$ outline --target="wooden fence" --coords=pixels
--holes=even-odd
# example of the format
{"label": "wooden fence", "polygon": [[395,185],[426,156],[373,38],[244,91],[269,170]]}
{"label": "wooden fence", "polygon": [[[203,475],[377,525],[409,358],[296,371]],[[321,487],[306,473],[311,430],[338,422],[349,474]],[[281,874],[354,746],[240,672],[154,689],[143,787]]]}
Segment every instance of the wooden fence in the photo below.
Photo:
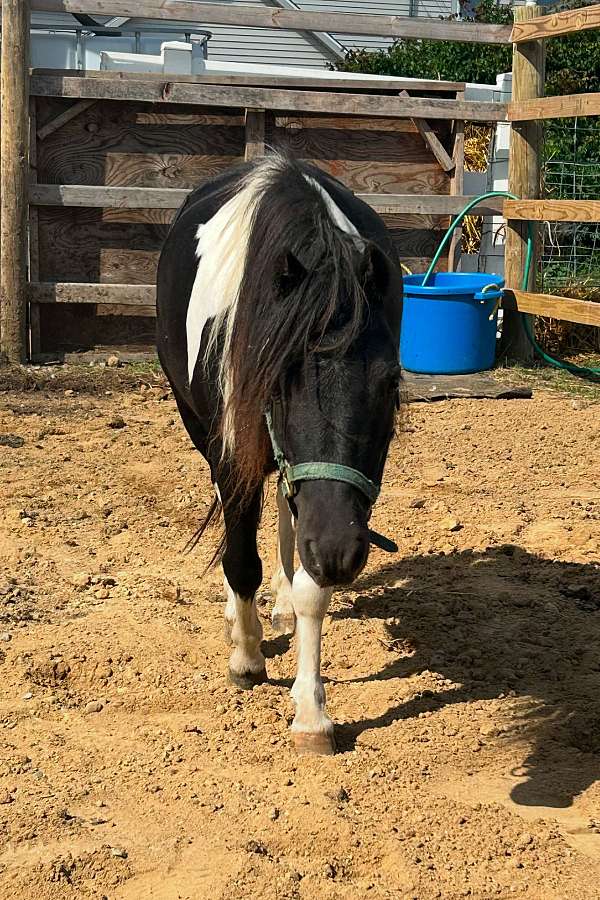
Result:
{"label": "wooden fence", "polygon": [[[600,305],[520,290],[526,222],[549,219],[589,221],[598,216],[600,203],[539,200],[539,120],[548,116],[600,114],[600,95],[543,99],[543,38],[600,24],[600,7],[542,17],[538,6],[517,10],[514,28],[375,15],[312,13],[273,8],[157,0],[2,0],[2,137],[1,141],[0,352],[13,363],[40,352],[44,337],[69,325],[60,310],[84,320],[83,309],[152,315],[154,273],[160,244],[171,217],[193,185],[237,160],[262,155],[266,144],[281,143],[332,171],[384,216],[395,234],[401,255],[420,266],[430,256],[449,215],[460,211],[469,198],[461,196],[464,121],[513,121],[510,164],[510,189],[524,200],[507,202],[507,299],[505,335],[517,356],[528,354],[518,311],[600,325]],[[358,81],[343,87],[324,79],[266,78],[262,76],[175,76],[97,72],[28,71],[29,7],[39,11],[108,14],[242,26],[514,44],[513,102],[509,105],[465,101],[461,83],[434,82]],[[482,212],[502,210],[502,202],[488,204]]]}

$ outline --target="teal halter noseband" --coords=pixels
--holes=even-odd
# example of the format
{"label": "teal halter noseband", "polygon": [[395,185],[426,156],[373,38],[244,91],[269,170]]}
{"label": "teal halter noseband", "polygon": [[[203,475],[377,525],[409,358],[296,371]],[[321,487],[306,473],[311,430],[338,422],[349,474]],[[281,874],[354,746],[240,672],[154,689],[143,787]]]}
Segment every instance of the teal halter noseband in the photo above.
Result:
{"label": "teal halter noseband", "polygon": [[274,455],[280,474],[283,494],[289,501],[297,492],[296,483],[303,481],[326,480],[344,482],[356,488],[368,499],[371,506],[375,503],[380,492],[380,487],[358,470],[341,464],[322,462],[308,462],[291,465],[287,460],[283,451],[279,445],[274,432],[271,411],[266,411],[265,417]]}

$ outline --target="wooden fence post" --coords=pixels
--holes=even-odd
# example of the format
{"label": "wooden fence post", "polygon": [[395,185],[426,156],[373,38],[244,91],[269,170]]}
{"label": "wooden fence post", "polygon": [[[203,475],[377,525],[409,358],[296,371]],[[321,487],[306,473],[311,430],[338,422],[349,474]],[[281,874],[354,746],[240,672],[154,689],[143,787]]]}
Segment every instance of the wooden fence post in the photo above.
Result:
{"label": "wooden fence post", "polygon": [[1,154],[0,173],[1,195],[0,252],[0,356],[11,363],[25,363],[27,356],[26,327],[27,282],[28,168],[29,120],[29,56],[30,0],[2,0],[1,93]]}
{"label": "wooden fence post", "polygon": [[[512,123],[509,158],[509,190],[521,199],[535,199],[540,196],[541,178],[542,125],[539,121]],[[513,45],[512,91],[512,102],[542,97],[544,93],[545,65],[545,43],[540,40]],[[521,290],[526,254],[528,224],[510,219],[507,223],[505,251],[505,276],[507,287]],[[517,311],[505,310],[500,354],[503,358],[528,363],[533,361],[534,351],[527,337],[521,315]],[[514,21],[519,22],[543,15],[544,9],[537,5],[514,7]],[[537,265],[537,245],[527,290],[534,290]]]}

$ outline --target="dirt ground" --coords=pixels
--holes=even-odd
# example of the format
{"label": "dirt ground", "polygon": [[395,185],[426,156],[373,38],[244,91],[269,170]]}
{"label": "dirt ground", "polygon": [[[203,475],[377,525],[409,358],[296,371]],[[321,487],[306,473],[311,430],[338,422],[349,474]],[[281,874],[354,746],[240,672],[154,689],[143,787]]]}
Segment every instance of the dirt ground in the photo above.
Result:
{"label": "dirt ground", "polygon": [[339,754],[329,758],[298,758],[289,743],[295,641],[271,638],[268,583],[275,556],[275,511],[270,497],[260,537],[267,576],[260,597],[271,682],[245,694],[227,685],[220,572],[203,575],[213,536],[189,556],[181,551],[212,496],[205,465],[189,443],[168,392],[150,382],[122,391],[112,382],[96,393],[4,390],[0,395],[0,892],[2,900],[58,900],[80,898],[184,900],[414,898],[525,898],[586,900],[600,895],[600,484],[600,404],[541,391],[531,401],[457,401],[411,405],[408,424],[393,448],[373,526],[399,541],[397,557],[375,551],[354,589],[337,592],[323,638],[329,710],[338,725]]}

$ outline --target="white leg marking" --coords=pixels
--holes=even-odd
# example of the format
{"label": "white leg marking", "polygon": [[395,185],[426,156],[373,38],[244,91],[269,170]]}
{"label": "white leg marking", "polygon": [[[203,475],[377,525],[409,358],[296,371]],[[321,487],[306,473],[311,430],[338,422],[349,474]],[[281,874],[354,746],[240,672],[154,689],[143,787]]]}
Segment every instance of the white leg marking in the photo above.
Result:
{"label": "white leg marking", "polygon": [[297,675],[291,693],[297,711],[291,728],[298,750],[324,753],[333,751],[333,724],[325,712],[325,693],[320,672],[322,624],[333,592],[332,588],[321,589],[304,569],[300,567],[294,575],[292,587],[292,600],[297,620],[297,634],[298,652]]}
{"label": "white leg marking", "polygon": [[245,677],[252,681],[252,676],[263,674],[265,667],[265,659],[260,649],[263,633],[262,626],[257,614],[255,600],[244,600],[233,591],[225,577],[225,587],[227,598],[225,613],[226,622],[231,624],[231,641],[233,648],[229,664],[231,676],[236,681]]}
{"label": "white leg marking", "polygon": [[277,565],[275,573],[271,581],[271,589],[275,599],[271,620],[274,631],[278,634],[293,634],[295,629],[295,617],[292,600],[292,582],[294,575],[295,523],[287,502],[279,486],[277,492],[277,498],[279,521],[278,530]]}

